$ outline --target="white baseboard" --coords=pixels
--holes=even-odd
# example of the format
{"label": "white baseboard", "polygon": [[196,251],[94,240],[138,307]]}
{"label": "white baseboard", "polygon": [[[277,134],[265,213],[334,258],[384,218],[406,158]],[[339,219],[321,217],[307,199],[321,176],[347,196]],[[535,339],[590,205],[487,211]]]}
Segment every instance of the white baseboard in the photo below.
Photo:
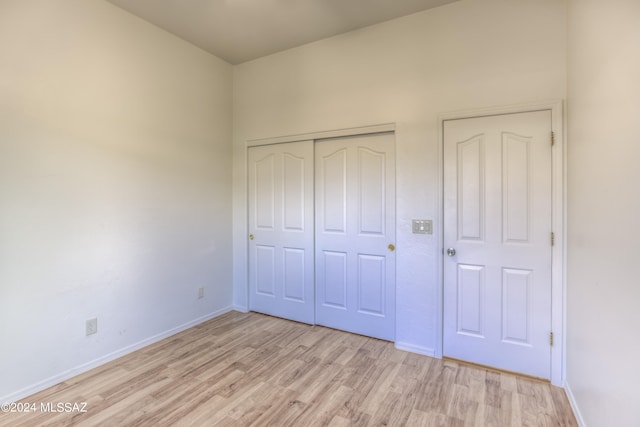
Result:
{"label": "white baseboard", "polygon": [[408,343],[402,342],[395,342],[395,347],[398,349],[431,357],[435,357],[435,350],[432,348],[423,347]]}
{"label": "white baseboard", "polygon": [[0,398],[0,404],[8,403],[17,401],[43,390],[97,367],[130,353],[190,328],[204,322],[226,313],[236,308],[230,306],[215,311],[206,315],[160,333],[115,351],[88,362],[67,370],[29,386]]}
{"label": "white baseboard", "polygon": [[586,424],[581,414],[574,396],[568,383],[565,380],[564,388],[571,407],[579,427],[586,427]]}
{"label": "white baseboard", "polygon": [[235,311],[237,311],[243,313],[248,313],[249,311],[248,307],[239,305],[235,305],[231,308]]}

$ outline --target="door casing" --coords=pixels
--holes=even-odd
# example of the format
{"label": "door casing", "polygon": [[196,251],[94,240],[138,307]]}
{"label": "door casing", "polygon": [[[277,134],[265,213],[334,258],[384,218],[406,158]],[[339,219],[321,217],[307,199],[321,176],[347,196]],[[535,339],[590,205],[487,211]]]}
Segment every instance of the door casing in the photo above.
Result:
{"label": "door casing", "polygon": [[437,275],[440,280],[440,286],[436,287],[436,322],[435,357],[442,358],[443,352],[443,343],[444,311],[443,306],[444,266],[444,228],[443,224],[444,214],[444,122],[448,120],[547,110],[551,110],[552,120],[552,130],[554,134],[554,145],[552,149],[552,226],[555,237],[555,242],[552,248],[552,291],[551,324],[554,340],[551,350],[551,383],[563,387],[565,378],[565,303],[566,223],[566,150],[564,130],[564,112],[562,100],[551,100],[551,101],[444,113],[438,116],[438,193],[438,217],[435,222],[434,231],[438,239],[438,250]]}

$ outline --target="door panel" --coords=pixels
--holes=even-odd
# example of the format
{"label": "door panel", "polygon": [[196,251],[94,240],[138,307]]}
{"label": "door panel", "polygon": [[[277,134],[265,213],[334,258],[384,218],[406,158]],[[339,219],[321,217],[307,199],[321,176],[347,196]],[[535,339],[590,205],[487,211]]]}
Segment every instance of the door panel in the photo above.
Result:
{"label": "door panel", "polygon": [[314,270],[313,241],[314,237],[313,216],[313,141],[291,143],[256,147],[251,147],[248,151],[249,189],[249,231],[253,238],[249,243],[249,306],[251,310],[312,324],[314,323]]}
{"label": "door panel", "polygon": [[550,378],[551,282],[551,111],[534,112],[444,121],[444,248],[455,248],[455,255],[444,257],[444,355],[545,378]]}
{"label": "door panel", "polygon": [[319,283],[323,285],[317,288],[317,295],[318,301],[322,301],[322,305],[339,309],[346,309],[347,305],[347,253],[330,251],[322,251],[322,260],[318,263],[320,267],[318,274]]}
{"label": "door panel", "polygon": [[484,317],[483,312],[484,280],[484,267],[480,266],[458,264],[458,268],[457,295],[458,299],[457,314],[457,333],[462,334],[473,335],[482,338],[484,337],[483,324]]}
{"label": "door panel", "polygon": [[275,296],[275,248],[272,246],[256,245],[255,249],[256,259],[255,263],[257,272],[256,283],[256,293],[269,296]]}
{"label": "door panel", "polygon": [[503,235],[507,243],[528,243],[530,231],[530,214],[529,209],[531,176],[531,155],[530,150],[531,138],[509,133],[503,133],[503,181],[504,188],[502,193],[503,219]]}
{"label": "door panel", "polygon": [[316,322],[323,325],[393,341],[395,335],[395,253],[388,249],[388,244],[395,244],[395,163],[393,135],[387,134],[372,135],[325,140],[316,142]]}
{"label": "door panel", "polygon": [[358,147],[359,185],[358,193],[359,199],[359,212],[360,216],[359,229],[359,234],[371,234],[384,235],[385,231],[385,218],[386,214],[385,197],[385,188],[387,184],[385,180],[385,153],[377,153],[366,148],[362,147]]}
{"label": "door panel", "polygon": [[344,234],[346,231],[346,218],[347,212],[346,208],[347,186],[347,149],[340,149],[328,155],[322,157],[320,167],[323,172],[319,181],[322,192],[317,194],[323,202],[322,206],[323,210],[320,219],[321,228],[323,233],[337,233]]}
{"label": "door panel", "polygon": [[276,174],[275,167],[275,154],[269,154],[260,159],[254,161],[254,178],[251,182],[255,184],[254,197],[250,198],[255,200],[255,205],[252,211],[254,215],[255,228],[265,230],[274,230],[275,226],[274,211],[276,190],[275,189]]}
{"label": "door panel", "polygon": [[502,339],[512,343],[530,345],[530,326],[532,298],[531,294],[532,288],[532,270],[526,270],[503,268],[502,291],[503,299],[502,310],[503,314]]}
{"label": "door panel", "polygon": [[285,299],[304,302],[306,297],[305,292],[305,257],[308,256],[305,249],[284,248],[283,252],[284,256],[283,262],[284,264],[284,292],[283,296]]}
{"label": "door panel", "polygon": [[458,153],[457,160],[458,165],[457,170],[458,194],[460,195],[458,201],[458,231],[460,240],[474,240],[479,241],[483,240],[484,212],[484,155],[484,141],[482,136],[475,136],[469,140],[458,143],[457,148]]}
{"label": "door panel", "polygon": [[283,229],[291,231],[303,231],[305,228],[305,211],[304,207],[305,199],[305,184],[309,185],[305,181],[305,168],[310,167],[304,163],[313,160],[295,156],[288,153],[283,153],[283,189],[282,193],[283,201]]}
{"label": "door panel", "polygon": [[385,311],[385,257],[381,256],[358,254],[358,312],[376,315],[384,315]]}

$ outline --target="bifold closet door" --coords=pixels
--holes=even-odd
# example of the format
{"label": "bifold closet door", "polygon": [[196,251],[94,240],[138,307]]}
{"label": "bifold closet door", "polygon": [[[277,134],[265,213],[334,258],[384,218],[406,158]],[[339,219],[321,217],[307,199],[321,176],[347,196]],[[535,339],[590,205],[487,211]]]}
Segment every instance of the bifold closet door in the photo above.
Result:
{"label": "bifold closet door", "polygon": [[314,144],[312,140],[292,143],[253,147],[248,150],[249,259],[249,304],[250,310],[307,323],[314,324],[314,221],[313,216]]}
{"label": "bifold closet door", "polygon": [[316,206],[316,323],[322,325],[392,341],[395,337],[395,157],[393,134],[376,134],[315,141]]}

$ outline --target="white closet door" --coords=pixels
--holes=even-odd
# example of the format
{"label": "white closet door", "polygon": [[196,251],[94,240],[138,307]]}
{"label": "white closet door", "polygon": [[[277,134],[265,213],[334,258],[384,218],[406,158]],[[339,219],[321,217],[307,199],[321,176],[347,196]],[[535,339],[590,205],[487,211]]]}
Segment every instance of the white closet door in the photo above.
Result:
{"label": "white closet door", "polygon": [[444,242],[446,252],[444,262],[444,355],[544,378],[550,378],[551,284],[551,199],[551,111],[523,113],[444,121]]}
{"label": "white closet door", "polygon": [[316,323],[335,328],[387,340],[395,340],[395,169],[394,135],[390,134],[369,135],[316,141],[315,151],[316,193]]}
{"label": "white closet door", "polygon": [[313,141],[298,142],[248,148],[249,187],[249,284],[250,288],[249,303],[250,310],[311,324],[314,324],[314,271],[313,244],[314,238],[313,215],[313,165],[314,146]]}

